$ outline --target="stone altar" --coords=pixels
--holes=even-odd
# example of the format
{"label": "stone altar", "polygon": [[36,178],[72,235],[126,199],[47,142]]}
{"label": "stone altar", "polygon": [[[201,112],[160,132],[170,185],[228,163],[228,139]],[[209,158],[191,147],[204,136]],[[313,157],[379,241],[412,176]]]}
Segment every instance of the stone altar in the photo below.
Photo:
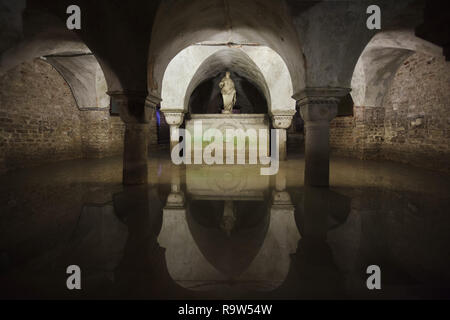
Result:
{"label": "stone altar", "polygon": [[[241,129],[245,132],[249,129],[255,129],[259,137],[259,130],[264,129],[267,143],[266,150],[270,151],[270,121],[267,114],[191,114],[189,120],[186,120],[186,129],[191,135],[191,139],[194,141],[201,139],[203,143],[195,145],[195,143],[191,143],[191,153],[194,154],[197,148],[202,147],[210,142],[203,141],[203,136],[196,136],[194,130],[194,123],[197,121],[201,121],[203,133],[210,128],[218,129],[222,134],[226,141],[226,129]],[[259,140],[252,143],[246,138],[245,150],[241,150],[245,153],[246,164],[248,164],[250,148],[256,148],[257,152],[259,152],[258,146]],[[236,158],[239,153],[235,148],[234,152]],[[226,155],[225,148],[225,140],[224,143],[224,159]]]}

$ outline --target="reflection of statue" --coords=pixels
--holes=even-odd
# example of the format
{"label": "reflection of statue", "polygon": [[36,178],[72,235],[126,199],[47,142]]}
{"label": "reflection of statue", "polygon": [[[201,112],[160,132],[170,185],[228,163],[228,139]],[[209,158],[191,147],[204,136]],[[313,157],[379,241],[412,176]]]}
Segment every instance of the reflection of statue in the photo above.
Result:
{"label": "reflection of statue", "polygon": [[219,85],[223,99],[223,103],[224,105],[222,113],[232,113],[233,108],[236,102],[236,93],[235,86],[233,81],[230,77],[230,72],[226,72],[225,76],[221,81]]}
{"label": "reflection of statue", "polygon": [[224,206],[224,213],[222,217],[221,225],[220,226],[223,231],[229,236],[231,235],[231,232],[234,228],[235,223],[236,219],[234,211],[233,202],[234,201],[225,201]]}

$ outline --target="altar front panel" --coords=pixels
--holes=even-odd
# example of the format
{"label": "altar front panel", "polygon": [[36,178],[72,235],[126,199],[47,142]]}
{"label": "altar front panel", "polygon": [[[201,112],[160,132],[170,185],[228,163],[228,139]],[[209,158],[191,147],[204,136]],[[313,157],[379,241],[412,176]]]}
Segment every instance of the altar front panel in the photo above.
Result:
{"label": "altar front panel", "polygon": [[[265,149],[268,152],[264,155],[269,155],[270,135],[270,124],[268,116],[265,114],[192,114],[188,120],[186,120],[186,130],[191,134],[191,151],[193,156],[196,150],[201,147],[202,151],[211,141],[205,141],[203,135],[208,129],[213,128],[218,130],[222,133],[224,150],[223,154],[225,163],[226,150],[225,152],[226,143],[229,139],[226,134],[228,129],[232,129],[236,132],[240,129],[246,134],[250,128],[256,131],[257,141],[250,141],[247,136],[245,139],[245,150],[237,150],[237,139],[233,142],[235,158],[240,152],[245,154],[246,163],[248,163],[249,155],[249,150],[254,149],[257,155],[259,156],[259,150],[261,133],[264,139],[261,141],[265,142]],[[194,124],[198,124],[201,123],[201,131],[200,136],[194,129]]]}

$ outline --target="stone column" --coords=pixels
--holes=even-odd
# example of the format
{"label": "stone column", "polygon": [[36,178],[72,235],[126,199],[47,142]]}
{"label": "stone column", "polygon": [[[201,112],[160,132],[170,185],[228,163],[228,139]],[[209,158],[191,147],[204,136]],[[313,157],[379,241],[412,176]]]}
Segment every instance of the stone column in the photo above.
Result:
{"label": "stone column", "polygon": [[146,184],[148,176],[147,169],[147,158],[149,123],[151,115],[150,109],[145,107],[145,102],[147,94],[144,92],[109,92],[108,94],[116,99],[120,109],[120,117],[124,121],[125,125],[123,164],[123,183],[126,185],[131,185]]}
{"label": "stone column", "polygon": [[170,127],[170,152],[179,142],[179,137],[178,130],[182,123],[183,123],[184,117],[184,112],[182,111],[164,111],[165,118],[168,125],[169,123]]}
{"label": "stone column", "polygon": [[272,124],[273,128],[278,129],[279,139],[279,161],[283,161],[287,160],[287,129],[291,126],[293,115],[295,114],[295,110],[291,112],[287,111],[283,111],[282,113],[273,112],[271,116],[272,120]]}
{"label": "stone column", "polygon": [[300,112],[305,124],[305,177],[304,182],[306,186],[325,187],[329,187],[329,130],[330,122],[337,114],[337,110],[338,104],[341,98],[349,93],[351,89],[339,88],[308,88],[295,97],[299,102]]}
{"label": "stone column", "polygon": [[148,95],[146,99],[146,105],[150,110],[151,115],[150,116],[151,120],[149,124],[149,134],[148,147],[150,152],[158,147],[157,125],[156,121],[156,117],[157,107],[161,101],[162,100],[158,97],[152,95]]}

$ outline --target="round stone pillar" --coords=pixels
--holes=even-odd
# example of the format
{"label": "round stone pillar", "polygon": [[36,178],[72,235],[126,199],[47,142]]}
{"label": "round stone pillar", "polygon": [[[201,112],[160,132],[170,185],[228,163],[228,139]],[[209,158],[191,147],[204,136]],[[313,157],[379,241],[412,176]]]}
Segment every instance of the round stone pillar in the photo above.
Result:
{"label": "round stone pillar", "polygon": [[146,107],[149,108],[150,116],[149,128],[148,143],[148,148],[150,153],[155,151],[157,149],[158,145],[158,133],[157,135],[158,128],[156,120],[157,106],[160,104],[161,100],[160,98],[149,94],[146,99]]}
{"label": "round stone pillar", "polygon": [[304,182],[306,186],[325,187],[329,187],[329,126],[330,122],[337,114],[338,103],[343,96],[347,95],[350,90],[341,88],[314,88],[303,91],[299,100],[300,112],[304,121],[305,135],[305,174]]}
{"label": "round stone pillar", "polygon": [[164,114],[167,124],[171,125],[170,126],[170,151],[172,152],[173,148],[179,143],[179,134],[178,130],[179,128],[182,124],[184,120],[184,112],[182,111],[164,111]]}
{"label": "round stone pillar", "polygon": [[145,103],[147,94],[144,92],[109,92],[108,94],[115,99],[120,109],[120,116],[125,124],[124,146],[123,163],[123,183],[126,185],[133,185],[146,184],[148,179],[147,166],[149,123],[151,116],[151,110],[145,107]]}
{"label": "round stone pillar", "polygon": [[279,142],[278,146],[279,150],[279,161],[283,161],[287,160],[287,129],[291,126],[293,115],[295,114],[295,110],[291,112],[275,113],[275,112],[271,115],[272,121],[272,126],[276,129],[278,129],[278,134]]}

